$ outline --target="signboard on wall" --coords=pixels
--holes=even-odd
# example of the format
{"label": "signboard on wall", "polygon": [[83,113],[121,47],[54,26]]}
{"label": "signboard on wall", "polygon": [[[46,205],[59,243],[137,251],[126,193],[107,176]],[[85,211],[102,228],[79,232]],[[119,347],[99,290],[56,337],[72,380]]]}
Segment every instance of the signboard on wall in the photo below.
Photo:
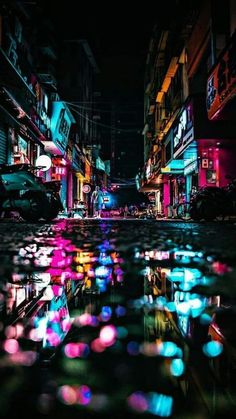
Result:
{"label": "signboard on wall", "polygon": [[201,165],[203,169],[204,167],[205,169],[209,167],[209,162],[207,158],[203,158],[202,161]]}
{"label": "signboard on wall", "polygon": [[91,192],[91,186],[88,184],[84,184],[82,188],[82,192],[86,194]]}
{"label": "signboard on wall", "polygon": [[184,176],[186,176],[192,173],[197,173],[198,171],[198,164],[197,160],[193,160],[195,161],[192,161],[185,166],[184,171]]}
{"label": "signboard on wall", "polygon": [[191,101],[189,104],[185,106],[177,120],[174,127],[173,128],[173,154],[174,158],[175,158],[180,155],[193,140],[194,139],[193,116],[193,109]]}
{"label": "signboard on wall", "polygon": [[96,168],[100,170],[105,172],[105,164],[103,160],[98,156],[96,160]]}
{"label": "signboard on wall", "polygon": [[217,117],[217,115],[223,108],[229,100],[236,95],[236,58],[235,60],[236,52],[236,35],[235,33],[231,39],[230,43],[220,56],[216,65],[208,78],[207,85],[207,95],[206,101],[208,117],[209,119],[213,119]]}
{"label": "signboard on wall", "polygon": [[52,138],[53,142],[56,146],[61,152],[63,154],[65,153],[68,142],[69,133],[70,129],[72,123],[76,123],[71,113],[68,108],[64,103],[60,101],[52,102],[52,109],[51,128]]}

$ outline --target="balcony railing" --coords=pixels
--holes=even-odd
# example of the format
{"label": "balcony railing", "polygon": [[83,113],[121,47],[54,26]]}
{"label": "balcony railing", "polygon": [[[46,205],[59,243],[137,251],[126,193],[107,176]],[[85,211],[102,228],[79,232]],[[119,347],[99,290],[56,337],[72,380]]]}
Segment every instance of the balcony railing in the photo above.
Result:
{"label": "balcony railing", "polygon": [[3,49],[0,46],[0,59],[1,63],[0,70],[0,82],[9,88],[15,88],[20,90],[23,91],[26,96],[31,99],[31,100],[35,98],[35,95],[31,88],[31,87],[19,72],[9,58]]}

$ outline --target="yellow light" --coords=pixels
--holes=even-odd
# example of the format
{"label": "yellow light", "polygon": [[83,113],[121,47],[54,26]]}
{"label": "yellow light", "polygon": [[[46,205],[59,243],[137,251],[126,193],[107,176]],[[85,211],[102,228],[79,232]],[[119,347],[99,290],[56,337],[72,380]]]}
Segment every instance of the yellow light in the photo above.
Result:
{"label": "yellow light", "polygon": [[157,94],[156,101],[157,103],[161,103],[164,95],[164,92],[163,91],[159,91]]}
{"label": "yellow light", "polygon": [[162,173],[169,172],[170,172],[170,167],[168,166],[164,167],[161,168]]}
{"label": "yellow light", "polygon": [[165,77],[165,78],[162,85],[162,91],[164,91],[166,93],[168,90],[171,83],[171,77]]}

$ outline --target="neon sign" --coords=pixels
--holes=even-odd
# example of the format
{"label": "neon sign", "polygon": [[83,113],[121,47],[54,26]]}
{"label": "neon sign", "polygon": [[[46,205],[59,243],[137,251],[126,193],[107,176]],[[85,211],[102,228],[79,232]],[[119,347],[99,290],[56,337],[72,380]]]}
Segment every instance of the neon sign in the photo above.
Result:
{"label": "neon sign", "polygon": [[193,141],[194,137],[193,121],[192,110],[192,103],[189,103],[183,110],[180,116],[177,121],[176,125],[173,129],[173,144],[174,158],[182,153],[187,146]]}
{"label": "neon sign", "polygon": [[236,36],[233,36],[228,47],[222,53],[220,57],[218,62],[208,78],[207,87],[207,96],[206,101],[208,116],[209,119],[214,119],[222,108],[223,108],[230,98],[236,95],[236,62],[235,58],[236,54]]}

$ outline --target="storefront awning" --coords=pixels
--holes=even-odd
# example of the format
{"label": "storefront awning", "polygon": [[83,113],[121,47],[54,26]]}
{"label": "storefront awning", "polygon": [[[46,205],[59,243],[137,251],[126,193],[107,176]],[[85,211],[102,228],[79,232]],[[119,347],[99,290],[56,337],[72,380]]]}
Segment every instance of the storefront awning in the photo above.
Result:
{"label": "storefront awning", "polygon": [[45,136],[43,135],[39,129],[32,120],[30,116],[28,115],[26,111],[13,96],[8,90],[7,88],[3,87],[2,87],[0,91],[1,96],[4,102],[4,108],[7,113],[9,112],[10,115],[19,122],[20,125],[26,127],[25,130],[29,129],[31,134],[35,137],[37,137],[37,140],[45,140]]}
{"label": "storefront awning", "polygon": [[42,143],[37,135],[28,127],[27,127],[21,123],[12,115],[1,105],[0,106],[1,114],[6,123],[17,130],[21,136],[27,140],[29,140],[34,141],[34,142],[42,147],[44,147],[43,143]]}
{"label": "storefront awning", "polygon": [[161,168],[161,173],[164,174],[179,174],[183,173],[184,169],[184,160],[182,159],[175,159],[177,160],[173,160],[166,166]]}

